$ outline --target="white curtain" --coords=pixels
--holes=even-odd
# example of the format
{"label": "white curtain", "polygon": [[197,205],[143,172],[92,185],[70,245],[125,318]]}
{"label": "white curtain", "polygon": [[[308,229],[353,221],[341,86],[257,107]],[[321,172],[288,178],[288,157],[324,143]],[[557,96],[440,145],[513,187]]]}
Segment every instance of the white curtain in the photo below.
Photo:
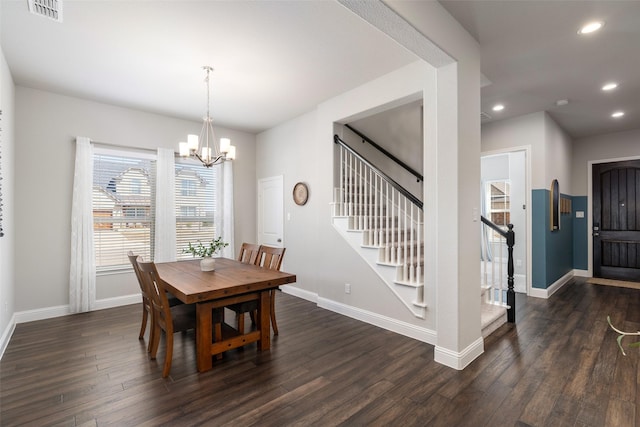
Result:
{"label": "white curtain", "polygon": [[168,262],[176,260],[176,229],[175,196],[175,155],[172,149],[158,148],[157,164],[155,226],[155,235],[154,262]]}
{"label": "white curtain", "polygon": [[233,161],[226,161],[221,166],[222,170],[221,179],[218,179],[218,195],[222,197],[217,197],[218,205],[216,208],[216,228],[218,236],[222,236],[223,240],[230,244],[220,252],[222,257],[235,259],[234,228],[234,213],[233,206],[234,202],[233,195]]}
{"label": "white curtain", "polygon": [[88,137],[76,137],[76,153],[72,203],[71,228],[71,249],[70,272],[69,306],[70,312],[74,313],[90,311],[93,307],[95,300],[96,272],[94,246],[92,201],[93,179],[93,148]]}

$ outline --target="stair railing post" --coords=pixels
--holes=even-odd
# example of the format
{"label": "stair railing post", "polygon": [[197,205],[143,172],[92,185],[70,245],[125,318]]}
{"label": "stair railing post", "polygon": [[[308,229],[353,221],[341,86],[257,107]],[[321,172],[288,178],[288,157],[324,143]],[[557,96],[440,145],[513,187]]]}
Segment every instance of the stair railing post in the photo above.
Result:
{"label": "stair railing post", "polygon": [[513,224],[508,224],[507,238],[508,256],[508,282],[507,299],[507,303],[509,307],[507,311],[507,316],[508,322],[513,323],[515,322],[515,302],[514,279],[513,249],[515,242],[515,234],[513,230]]}

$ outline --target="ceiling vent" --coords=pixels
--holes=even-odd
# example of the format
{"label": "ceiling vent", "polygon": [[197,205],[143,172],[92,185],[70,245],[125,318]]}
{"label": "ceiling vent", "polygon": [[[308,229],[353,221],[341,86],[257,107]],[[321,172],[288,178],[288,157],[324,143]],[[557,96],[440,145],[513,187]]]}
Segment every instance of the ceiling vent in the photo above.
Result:
{"label": "ceiling vent", "polygon": [[481,121],[488,120],[490,120],[492,118],[488,113],[481,111],[480,118],[481,116]]}
{"label": "ceiling vent", "polygon": [[62,22],[62,0],[28,0],[29,11],[34,14],[48,18],[58,22]]}

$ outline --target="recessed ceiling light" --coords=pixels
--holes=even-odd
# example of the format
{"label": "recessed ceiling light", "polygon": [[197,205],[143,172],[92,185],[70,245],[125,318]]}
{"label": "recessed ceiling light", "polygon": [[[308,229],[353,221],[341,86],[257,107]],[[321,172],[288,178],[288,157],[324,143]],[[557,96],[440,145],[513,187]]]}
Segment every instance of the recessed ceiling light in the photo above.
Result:
{"label": "recessed ceiling light", "polygon": [[624,116],[625,113],[622,111],[617,111],[613,113],[612,112],[611,117],[615,118],[619,118],[623,116]]}
{"label": "recessed ceiling light", "polygon": [[496,111],[501,111],[506,107],[502,104],[497,104],[492,107],[492,110],[498,112]]}
{"label": "recessed ceiling light", "polygon": [[603,91],[609,91],[617,88],[618,86],[618,84],[614,82],[609,83],[605,84],[602,88]]}
{"label": "recessed ceiling light", "polygon": [[592,33],[599,30],[604,26],[604,22],[600,21],[594,21],[588,23],[581,27],[579,31],[578,30],[578,34],[587,34]]}

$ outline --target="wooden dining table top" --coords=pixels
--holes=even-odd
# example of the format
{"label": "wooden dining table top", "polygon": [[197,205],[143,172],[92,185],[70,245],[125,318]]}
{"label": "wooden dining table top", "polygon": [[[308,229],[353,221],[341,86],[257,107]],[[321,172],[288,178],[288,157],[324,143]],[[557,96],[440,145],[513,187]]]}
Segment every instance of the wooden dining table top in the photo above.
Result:
{"label": "wooden dining table top", "polygon": [[188,304],[224,298],[247,293],[271,289],[281,285],[296,282],[296,275],[289,273],[268,269],[226,258],[216,258],[215,271],[200,271],[200,260],[193,260],[159,263],[156,266],[161,279],[166,283],[169,291],[183,302]]}

